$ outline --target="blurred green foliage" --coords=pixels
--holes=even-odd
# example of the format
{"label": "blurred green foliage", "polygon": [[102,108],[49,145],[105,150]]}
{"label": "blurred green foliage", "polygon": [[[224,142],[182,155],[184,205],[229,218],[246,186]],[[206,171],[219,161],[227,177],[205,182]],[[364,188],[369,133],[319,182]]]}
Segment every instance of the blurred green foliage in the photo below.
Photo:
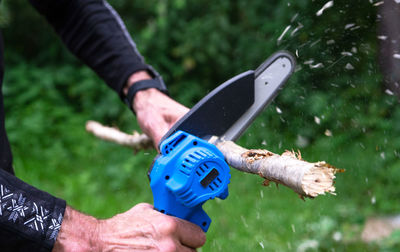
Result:
{"label": "blurred green foliage", "polygon": [[[315,14],[327,2],[306,0],[288,1],[243,0],[221,1],[154,0],[142,1],[113,0],[109,2],[119,11],[143,56],[164,76],[173,98],[190,107],[209,91],[230,77],[248,69],[253,69],[276,50],[285,49],[296,55],[298,66],[294,75],[280,94],[239,141],[242,146],[269,149],[278,153],[288,149],[300,149],[304,158],[311,161],[324,160],[338,167],[346,169],[346,173],[337,175],[338,196],[322,197],[304,202],[297,200],[295,194],[284,188],[262,188],[260,178],[233,172],[229,198],[225,201],[208,202],[205,207],[214,221],[208,234],[208,242],[202,251],[290,251],[294,250],[347,251],[396,251],[400,246],[397,233],[381,243],[363,244],[358,238],[367,216],[399,213],[400,184],[400,111],[397,98],[389,95],[381,83],[380,71],[376,61],[378,43],[376,39],[377,13],[376,1],[355,0],[351,2],[338,0],[319,17]],[[7,116],[6,124],[13,149],[17,175],[32,184],[65,199],[76,208],[98,217],[109,217],[142,201],[151,202],[152,198],[145,173],[155,155],[155,151],[143,151],[133,156],[129,150],[95,139],[84,131],[85,120],[94,119],[109,125],[116,125],[125,130],[139,129],[131,113],[93,72],[73,57],[63,46],[48,24],[23,0],[5,0],[0,9],[0,22],[5,38],[6,75],[3,89]]]}

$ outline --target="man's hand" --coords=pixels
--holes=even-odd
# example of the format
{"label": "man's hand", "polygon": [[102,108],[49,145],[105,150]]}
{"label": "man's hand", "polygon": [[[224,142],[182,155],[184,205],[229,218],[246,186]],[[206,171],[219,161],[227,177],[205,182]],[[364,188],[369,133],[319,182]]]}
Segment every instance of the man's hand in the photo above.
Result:
{"label": "man's hand", "polygon": [[[178,120],[189,111],[189,109],[170,98],[155,88],[151,88],[146,90],[142,90],[136,93],[132,106],[136,114],[138,122],[143,132],[153,139],[154,144],[157,148],[162,137],[172,126]],[[151,76],[145,71],[140,71],[131,75],[123,91],[126,96],[129,86],[140,80],[151,79]]]}
{"label": "man's hand", "polygon": [[205,243],[206,238],[204,232],[196,225],[186,221],[157,212],[150,204],[141,203],[126,212],[105,220],[98,220],[90,216],[85,215],[69,207],[67,207],[59,234],[56,241],[53,251],[194,251]]}
{"label": "man's hand", "polygon": [[185,114],[189,111],[189,109],[165,95],[156,89],[152,88],[138,92],[135,97],[133,107],[136,112],[137,119],[140,126],[144,133],[145,133],[153,139],[154,144],[157,148],[162,137],[174,124],[177,121]]}

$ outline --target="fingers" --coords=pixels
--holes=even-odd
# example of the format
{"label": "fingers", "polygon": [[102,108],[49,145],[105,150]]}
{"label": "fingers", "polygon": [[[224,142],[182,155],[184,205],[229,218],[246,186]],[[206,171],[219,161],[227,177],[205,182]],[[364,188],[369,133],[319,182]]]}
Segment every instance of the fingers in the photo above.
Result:
{"label": "fingers", "polygon": [[177,238],[179,239],[183,246],[186,246],[192,248],[198,248],[202,246],[206,241],[206,236],[202,229],[197,225],[187,221],[181,219],[175,218],[177,221]]}
{"label": "fingers", "polygon": [[178,247],[177,251],[182,252],[196,252],[196,249],[190,248],[185,246],[182,246]]}
{"label": "fingers", "polygon": [[173,239],[168,239],[170,240],[165,240],[161,243],[159,248],[163,251],[166,252],[194,252],[197,251],[193,248],[188,247],[183,245],[178,241]]}
{"label": "fingers", "polygon": [[[206,241],[206,236],[202,229],[197,225],[182,219],[176,217],[170,216],[156,212],[162,218],[158,220],[157,224],[159,232],[166,236],[171,238],[177,242],[173,244],[183,245],[181,246],[193,249],[203,246]],[[181,251],[180,249],[176,251]]]}
{"label": "fingers", "polygon": [[155,146],[157,146],[162,137],[170,128],[173,124],[189,111],[189,109],[155,89],[146,89],[148,90],[143,90],[137,93],[134,100],[134,108],[136,112],[138,122],[142,130],[153,139]]}
{"label": "fingers", "polygon": [[99,243],[104,249],[109,251],[114,250],[118,247],[127,251],[132,251],[132,248],[148,248],[159,249],[166,252],[187,251],[193,252],[197,248],[201,247],[205,242],[205,235],[200,227],[189,222],[170,216],[161,213],[155,210],[152,205],[145,203],[140,203],[124,213],[119,214],[109,219],[103,220],[99,223],[99,233],[103,234],[99,236]]}

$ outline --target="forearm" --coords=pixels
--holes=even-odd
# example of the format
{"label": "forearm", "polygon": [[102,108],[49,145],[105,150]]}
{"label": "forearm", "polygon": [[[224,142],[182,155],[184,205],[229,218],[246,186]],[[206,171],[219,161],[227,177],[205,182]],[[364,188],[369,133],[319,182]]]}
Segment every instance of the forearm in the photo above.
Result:
{"label": "forearm", "polygon": [[152,77],[161,78],[157,72],[150,66],[145,63],[143,58],[138,51],[134,42],[128,33],[124,24],[116,12],[106,1],[98,0],[30,0],[34,7],[41,13],[54,28],[57,33],[72,53],[93,69],[104,81],[122,97],[122,90],[126,82],[133,73],[143,70],[148,72]]}

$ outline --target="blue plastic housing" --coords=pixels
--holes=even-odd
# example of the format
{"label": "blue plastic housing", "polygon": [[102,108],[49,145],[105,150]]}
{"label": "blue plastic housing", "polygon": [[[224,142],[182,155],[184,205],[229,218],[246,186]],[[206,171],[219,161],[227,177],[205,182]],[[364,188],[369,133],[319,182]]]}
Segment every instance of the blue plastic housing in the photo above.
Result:
{"label": "blue plastic housing", "polygon": [[199,138],[179,130],[160,144],[161,155],[155,161],[149,175],[151,188],[153,193],[154,205],[158,211],[187,220],[200,226],[205,232],[208,230],[211,220],[202,208],[203,203],[208,200],[216,197],[224,199],[228,196],[228,185],[230,182],[230,170],[228,165],[225,161],[223,154],[212,144]]}

